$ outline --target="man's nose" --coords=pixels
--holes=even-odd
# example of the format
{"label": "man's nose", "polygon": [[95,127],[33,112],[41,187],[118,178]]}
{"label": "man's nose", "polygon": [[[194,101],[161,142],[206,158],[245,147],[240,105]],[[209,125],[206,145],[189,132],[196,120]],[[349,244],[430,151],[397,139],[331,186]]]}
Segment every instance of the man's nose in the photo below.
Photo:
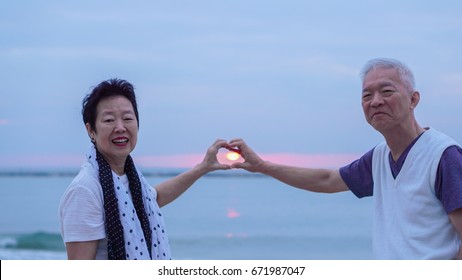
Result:
{"label": "man's nose", "polygon": [[376,107],[382,105],[384,103],[383,96],[382,98],[381,94],[377,93],[373,95],[370,105],[371,103],[371,106]]}

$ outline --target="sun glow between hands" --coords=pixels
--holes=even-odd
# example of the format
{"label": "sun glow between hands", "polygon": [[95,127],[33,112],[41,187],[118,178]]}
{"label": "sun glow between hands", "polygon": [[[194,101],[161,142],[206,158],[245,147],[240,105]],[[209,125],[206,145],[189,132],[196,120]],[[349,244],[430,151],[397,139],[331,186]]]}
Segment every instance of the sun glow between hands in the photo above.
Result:
{"label": "sun glow between hands", "polygon": [[239,159],[241,157],[239,153],[231,151],[226,154],[226,158],[231,161],[235,161]]}

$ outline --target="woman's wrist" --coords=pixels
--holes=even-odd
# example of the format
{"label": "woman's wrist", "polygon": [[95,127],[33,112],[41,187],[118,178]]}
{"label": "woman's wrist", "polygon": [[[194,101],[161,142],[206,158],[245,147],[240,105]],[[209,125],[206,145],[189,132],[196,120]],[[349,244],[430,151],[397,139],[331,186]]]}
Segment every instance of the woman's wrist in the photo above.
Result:
{"label": "woman's wrist", "polygon": [[198,178],[203,176],[212,171],[211,167],[203,162],[201,162],[193,167],[190,171],[198,177]]}

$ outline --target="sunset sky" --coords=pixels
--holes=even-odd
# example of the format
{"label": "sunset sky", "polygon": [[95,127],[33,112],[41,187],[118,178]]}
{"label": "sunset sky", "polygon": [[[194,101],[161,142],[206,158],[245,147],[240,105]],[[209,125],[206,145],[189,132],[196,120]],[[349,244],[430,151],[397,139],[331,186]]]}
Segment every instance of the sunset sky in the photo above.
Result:
{"label": "sunset sky", "polygon": [[425,1],[412,0],[348,1],[271,1],[261,0],[147,1],[88,1],[23,1],[3,0],[0,12],[0,136],[0,168],[35,167],[78,167],[90,143],[80,115],[82,98],[102,80],[115,77],[126,79],[134,84],[138,98],[140,115],[140,129],[137,147],[133,153],[140,165],[148,167],[188,167],[199,161],[209,146],[217,139],[243,138],[266,159],[307,166],[340,166],[363,154],[382,141],[382,137],[365,122],[360,104],[361,85],[359,75],[361,67],[371,58],[390,57],[403,61],[413,69],[422,100],[415,112],[421,125],[433,127],[462,142],[462,8],[462,2],[457,0]]}

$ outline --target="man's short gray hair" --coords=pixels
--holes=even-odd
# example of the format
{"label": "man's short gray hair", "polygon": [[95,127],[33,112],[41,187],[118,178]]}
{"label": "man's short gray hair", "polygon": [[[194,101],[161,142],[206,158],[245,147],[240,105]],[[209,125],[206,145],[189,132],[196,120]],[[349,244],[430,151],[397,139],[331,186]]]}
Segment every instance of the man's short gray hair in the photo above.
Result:
{"label": "man's short gray hair", "polygon": [[395,59],[383,58],[377,58],[371,60],[366,63],[361,72],[361,76],[362,82],[364,82],[365,76],[372,70],[379,68],[392,69],[397,69],[403,82],[406,83],[410,91],[415,91],[415,81],[414,76],[411,70],[408,66],[401,62]]}

